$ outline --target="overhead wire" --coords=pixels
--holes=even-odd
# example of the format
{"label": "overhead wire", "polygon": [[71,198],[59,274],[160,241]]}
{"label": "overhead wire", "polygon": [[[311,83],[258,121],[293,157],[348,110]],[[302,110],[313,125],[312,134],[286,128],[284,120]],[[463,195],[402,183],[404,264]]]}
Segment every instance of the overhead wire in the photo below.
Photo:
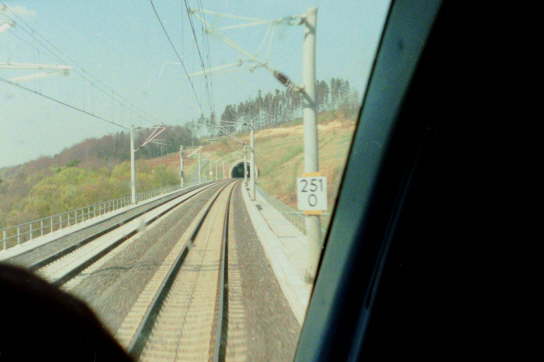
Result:
{"label": "overhead wire", "polygon": [[191,87],[197,104],[202,115],[203,110],[193,83],[190,77],[183,59],[175,46],[167,30],[166,29],[153,0],[148,0],[151,6],[155,16],[158,21],[165,36],[172,49],[183,68],[186,77]]}
{"label": "overhead wire", "polygon": [[274,37],[276,30],[276,24],[270,24],[270,32],[268,38],[267,48],[264,53],[264,57],[268,62],[270,59],[270,54]]}
{"label": "overhead wire", "polygon": [[[212,115],[210,124],[217,124],[220,115],[216,115],[213,80],[213,74],[206,74],[206,78],[209,84],[209,97],[211,105],[211,111]],[[212,68],[211,61],[209,39],[208,33],[205,30],[203,26],[201,26],[202,36],[204,40],[204,47],[206,56],[206,60],[207,64],[205,66],[205,70]]]}
{"label": "overhead wire", "polygon": [[18,83],[9,80],[2,77],[0,77],[0,82],[16,87],[44,98],[56,103],[72,109],[90,116],[92,117],[108,123],[125,129],[129,129],[129,128],[121,124],[111,120],[107,119],[92,112],[83,109],[79,107],[75,106],[41,92],[24,86]]}
{"label": "overhead wire", "polygon": [[[209,38],[208,34],[203,25],[202,23],[201,25],[201,30],[203,35],[205,52],[206,54],[207,65],[207,69],[211,68],[211,54],[210,47]],[[212,106],[213,113],[215,113],[214,93],[213,80],[213,75],[209,77]],[[202,9],[202,1],[200,0],[200,6]]]}
{"label": "overhead wire", "polygon": [[[126,108],[130,108],[136,114],[140,113],[140,117],[145,120],[152,117],[143,115],[143,111],[139,110],[134,106],[129,103],[113,89],[102,82],[103,86],[98,85],[99,80],[93,80],[91,75],[85,69],[80,66],[77,66],[71,69],[75,70],[75,71],[94,88],[100,91],[105,95],[114,99],[117,103]],[[44,49],[52,56],[61,62],[78,64],[75,61],[66,55],[45,38],[29,26],[30,30],[20,27],[29,35]],[[43,42],[33,34],[37,34],[41,36],[47,44]],[[108,90],[103,88],[111,88]],[[23,37],[18,39],[24,39]]]}
{"label": "overhead wire", "polygon": [[[116,100],[116,102],[122,106],[131,110],[134,114],[139,116],[143,120],[153,120],[157,123],[161,123],[157,117],[151,116],[127,100],[112,88],[104,82],[95,77],[83,67],[77,64],[75,60],[62,52],[59,48],[33,28],[14,12],[4,3],[2,3],[11,14],[11,15],[4,14],[4,15],[21,26],[17,27],[13,29],[20,29],[33,39],[40,46],[53,57],[59,61],[75,65],[74,70],[94,88],[103,93],[103,94]],[[30,46],[34,47],[25,40],[20,35],[16,36],[14,32],[9,32],[14,36],[30,45]]]}
{"label": "overhead wire", "polygon": [[7,34],[22,42],[26,43],[29,46],[33,48],[34,48],[33,44],[32,44],[27,40],[17,33],[18,32],[13,31],[13,28],[9,30],[11,31],[7,31]]}
{"label": "overhead wire", "polygon": [[256,55],[260,54],[265,47],[266,44],[271,31],[271,24],[269,24],[265,33],[255,53]]}
{"label": "overhead wire", "polygon": [[[211,77],[204,71],[210,67],[211,67],[210,56],[209,40],[207,34],[203,25],[201,26],[202,38],[204,42],[204,49],[206,53],[206,59],[208,64],[206,66],[199,44],[198,39],[196,35],[195,27],[191,15],[190,7],[187,0],[183,0],[185,4],[187,16],[190,24],[193,37],[199,58],[202,70],[204,73],[205,81],[205,85],[207,90],[208,100],[211,109],[211,113],[214,114],[215,112],[215,107],[213,97],[213,85]],[[198,0],[199,10],[203,10],[202,0]]]}

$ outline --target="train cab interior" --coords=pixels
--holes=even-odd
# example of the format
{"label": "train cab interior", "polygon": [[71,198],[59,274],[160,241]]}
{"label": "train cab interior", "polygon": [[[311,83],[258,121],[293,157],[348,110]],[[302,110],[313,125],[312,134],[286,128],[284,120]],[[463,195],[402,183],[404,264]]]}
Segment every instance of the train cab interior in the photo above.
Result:
{"label": "train cab interior", "polygon": [[[295,354],[295,361],[392,361],[401,356],[402,360],[441,360],[448,356],[465,353],[472,342],[470,332],[452,336],[460,328],[466,328],[466,318],[457,303],[463,294],[462,255],[469,250],[469,211],[475,201],[469,191],[472,187],[466,171],[474,151],[464,142],[466,108],[459,104],[471,95],[469,89],[461,98],[460,91],[465,89],[471,62],[463,54],[466,44],[473,40],[466,30],[472,25],[462,21],[469,7],[456,2],[392,0],[359,113],[359,117],[318,268],[317,275]],[[241,164],[231,171],[236,178],[244,173]],[[461,22],[465,31],[456,32]],[[21,326],[21,333],[32,326]]]}
{"label": "train cab interior", "polygon": [[[329,229],[317,279],[296,354],[296,361],[385,361],[400,358],[404,360],[440,360],[446,356],[463,355],[477,345],[471,331],[487,330],[477,320],[468,318],[474,298],[464,294],[470,277],[464,277],[467,267],[465,260],[477,244],[471,240],[471,221],[475,209],[482,210],[480,199],[472,194],[476,174],[468,175],[469,166],[477,153],[469,146],[464,128],[471,119],[465,112],[476,94],[465,85],[472,71],[477,52],[470,57],[466,53],[469,46],[477,43],[477,29],[469,20],[470,7],[458,3],[434,1],[392,1],[361,110],[332,223]],[[458,28],[463,18],[463,29]]]}

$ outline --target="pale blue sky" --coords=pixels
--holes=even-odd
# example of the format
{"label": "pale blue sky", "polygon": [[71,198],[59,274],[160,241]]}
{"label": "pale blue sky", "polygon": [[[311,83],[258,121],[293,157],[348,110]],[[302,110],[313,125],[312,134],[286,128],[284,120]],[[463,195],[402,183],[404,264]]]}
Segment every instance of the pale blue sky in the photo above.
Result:
{"label": "pale blue sky", "polygon": [[[159,77],[165,63],[178,62],[153,13],[149,0],[23,0],[4,2],[16,11],[19,17],[42,37],[75,62],[66,64],[84,67],[96,79],[107,84],[130,102],[167,124],[182,124],[197,117],[200,113],[189,85],[179,65],[166,66]],[[366,81],[389,4],[389,0],[297,0],[207,0],[188,0],[193,8],[201,2],[205,9],[257,18],[270,19],[301,14],[314,5],[318,7],[317,58],[317,79],[346,78],[361,91]],[[43,155],[52,155],[86,138],[117,132],[121,129],[0,82],[0,167],[21,163]],[[142,120],[93,88],[77,72],[67,76],[55,76],[25,82],[21,84],[120,123],[125,124],[149,125],[156,122]],[[258,89],[266,91],[282,87],[267,71],[259,69],[254,72],[243,70],[212,75],[215,108],[219,115],[226,104],[239,102],[255,95]],[[201,70],[182,0],[154,0],[167,29],[190,72]],[[301,83],[302,26],[282,26],[276,28],[268,59],[271,66],[282,71],[297,83]],[[23,23],[0,33],[0,63],[11,62],[57,64],[62,63],[46,51],[26,31]],[[243,29],[231,30],[226,33],[247,50],[255,52],[264,36],[266,25]],[[218,39],[209,37],[211,66],[233,63],[242,57]],[[210,112],[202,77],[192,79],[205,113]],[[0,77],[7,79],[34,72],[0,69]],[[208,15],[208,21],[216,25],[236,23]],[[199,22],[195,19],[197,36],[202,40]],[[0,13],[0,25],[8,20]]]}

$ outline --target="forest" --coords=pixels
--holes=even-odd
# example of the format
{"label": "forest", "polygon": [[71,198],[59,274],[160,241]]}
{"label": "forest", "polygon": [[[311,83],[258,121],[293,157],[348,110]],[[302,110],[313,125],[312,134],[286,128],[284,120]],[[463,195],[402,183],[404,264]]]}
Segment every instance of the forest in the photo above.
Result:
{"label": "forest", "polygon": [[[0,169],[0,227],[10,226],[101,201],[128,195],[130,171],[129,134],[123,131],[97,138],[87,139],[63,150],[54,156],[44,156],[17,166]],[[270,128],[290,122],[299,122],[302,115],[302,97],[299,91],[277,89],[266,93],[259,91],[255,97],[236,104],[227,104],[218,119],[212,114],[207,117],[203,115],[183,126],[166,125],[166,131],[159,136],[160,144],[150,144],[136,152],[138,191],[145,191],[179,183],[177,169],[161,164],[151,166],[146,160],[177,152],[180,145],[191,146],[200,145],[206,137],[248,131],[244,125],[254,120],[256,129]],[[332,78],[329,82],[317,80],[316,87],[319,113],[334,110],[339,111],[352,119],[358,110],[360,98],[358,94],[345,79]],[[137,133],[136,145],[140,145],[152,130],[144,128]]]}
{"label": "forest", "polygon": [[[300,92],[289,89],[282,90],[277,89],[264,94],[260,89],[254,98],[243,101],[237,104],[227,104],[218,120],[214,114],[207,117],[201,114],[200,118],[188,123],[188,127],[196,134],[205,134],[213,136],[247,131],[247,125],[254,120],[256,129],[270,128],[288,121],[300,119],[302,115],[303,96]],[[333,77],[329,82],[322,80],[316,81],[316,95],[318,112],[333,110],[338,110],[351,117],[357,112],[360,100],[358,92],[350,85],[349,81]]]}
{"label": "forest", "polygon": [[[128,133],[119,132],[98,138],[91,138],[74,145],[51,157],[45,156],[14,167],[8,167],[0,170],[0,227],[16,224],[101,201],[126,196],[129,192],[130,162],[130,145]],[[182,126],[168,126],[166,131],[161,136],[161,144],[150,144],[136,152],[138,191],[145,191],[176,184],[179,180],[176,170],[170,169],[163,165],[152,167],[145,161],[178,150],[180,144],[194,144],[198,142],[189,129]],[[137,138],[136,145],[141,144],[151,130],[142,130]]]}

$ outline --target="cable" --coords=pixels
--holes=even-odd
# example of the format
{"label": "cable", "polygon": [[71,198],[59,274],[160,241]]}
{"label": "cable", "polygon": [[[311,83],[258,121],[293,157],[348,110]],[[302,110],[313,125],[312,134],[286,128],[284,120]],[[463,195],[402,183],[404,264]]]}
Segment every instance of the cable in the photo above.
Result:
{"label": "cable", "polygon": [[28,88],[17,83],[11,81],[0,76],[0,81],[7,84],[37,95],[49,100],[67,107],[90,116],[103,121],[111,124],[125,129],[129,129],[129,128],[121,124],[107,119],[90,112],[78,107],[69,104],[40,92],[30,88]]}
{"label": "cable", "polygon": [[186,67],[181,56],[177,50],[169,35],[155,6],[153,0],[149,0],[151,6],[155,15],[161,27],[163,32],[174,52],[179,61],[182,66],[187,79],[189,82],[195,97],[196,102],[199,107],[200,112],[203,113],[202,107],[200,102],[195,88],[193,83],[189,75]]}
{"label": "cable", "polygon": [[25,39],[15,32],[13,31],[8,31],[7,33],[11,36],[25,43],[31,47],[36,49],[29,41]]}
{"label": "cable", "polygon": [[[162,123],[155,117],[151,116],[127,100],[104,82],[93,76],[85,69],[77,64],[75,60],[62,52],[62,51],[46,38],[33,28],[14,12],[3,2],[1,3],[9,10],[13,17],[5,14],[5,16],[15,22],[21,25],[20,27],[16,27],[13,29],[20,29],[27,34],[52,56],[62,62],[75,64],[74,70],[94,88],[98,90],[107,96],[112,98],[120,105],[131,110],[132,111],[144,120],[153,119],[158,123]],[[22,41],[27,42],[25,39],[17,37]],[[15,36],[15,32],[11,34]],[[35,47],[29,44],[33,48]],[[102,83],[100,85],[96,83]]]}
{"label": "cable", "polygon": [[[97,82],[94,81],[89,73],[83,68],[81,66],[72,68],[77,71],[76,72],[94,88],[116,101],[121,106],[131,110],[136,114],[140,113],[138,116],[145,120],[146,118],[153,119],[140,110],[126,101],[123,97],[116,93],[113,89],[97,79]],[[30,35],[50,54],[55,58],[62,62],[69,63],[76,63],[74,60],[66,61],[66,59],[70,60],[68,56],[64,55],[54,54],[56,53],[47,47],[48,46],[42,44],[33,34],[34,31],[31,32],[25,29],[26,32]],[[96,83],[100,81],[103,85],[101,86]],[[59,50],[56,50],[60,53],[63,53]],[[15,36],[15,32],[11,34]],[[55,46],[51,44],[52,48]],[[19,40],[23,40],[21,37]],[[109,90],[105,89],[109,87]]]}
{"label": "cable", "polygon": [[[207,68],[211,68],[211,57],[209,38],[208,34],[205,29],[205,28],[202,23],[201,26],[201,30],[203,35],[204,41],[204,45],[206,54],[207,62]],[[210,84],[210,89],[212,105],[212,109],[215,114],[214,94],[213,91],[214,90],[213,85],[213,76],[210,76],[209,80]],[[202,3],[200,0],[200,6],[202,9]]]}
{"label": "cable", "polygon": [[[187,16],[191,29],[191,30],[199,58],[202,70],[204,72],[205,82],[206,89],[208,97],[208,102],[212,113],[215,113],[213,98],[213,95],[211,90],[212,84],[211,86],[211,81],[208,75],[205,71],[206,67],[205,64],[195,31],[194,24],[190,15],[190,8],[187,0],[183,0],[185,5]],[[200,1],[200,6],[202,9],[202,5]],[[209,55],[209,48],[208,53]],[[208,59],[209,61],[209,56]],[[204,29],[203,30],[204,33]]]}

